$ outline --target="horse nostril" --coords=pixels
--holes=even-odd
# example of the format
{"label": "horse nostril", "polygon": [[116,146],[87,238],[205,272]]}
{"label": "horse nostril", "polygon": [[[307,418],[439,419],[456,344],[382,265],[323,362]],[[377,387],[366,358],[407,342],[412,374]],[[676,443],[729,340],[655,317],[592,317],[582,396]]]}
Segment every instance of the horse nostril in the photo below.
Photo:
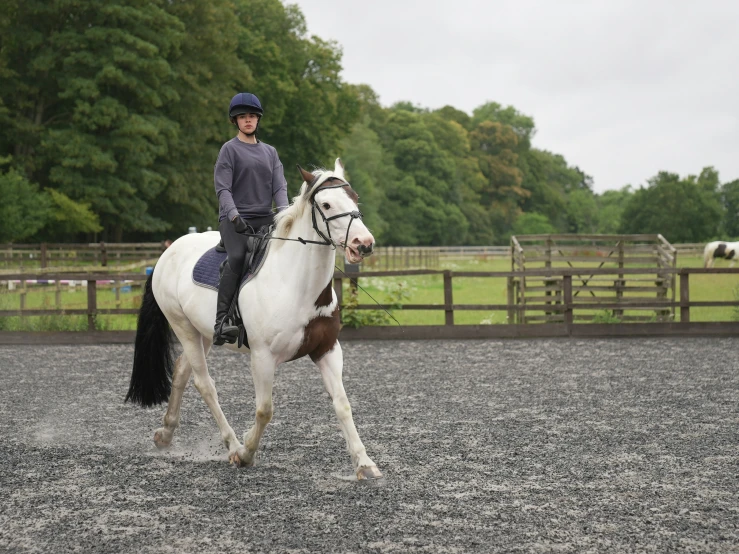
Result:
{"label": "horse nostril", "polygon": [[373,250],[373,243],[369,245],[360,244],[358,247],[358,251],[363,254],[371,253]]}

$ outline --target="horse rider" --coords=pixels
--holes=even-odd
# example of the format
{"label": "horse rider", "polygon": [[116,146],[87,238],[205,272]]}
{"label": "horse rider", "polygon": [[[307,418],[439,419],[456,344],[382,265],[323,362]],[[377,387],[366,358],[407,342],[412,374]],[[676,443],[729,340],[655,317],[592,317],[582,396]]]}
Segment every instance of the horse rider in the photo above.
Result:
{"label": "horse rider", "polygon": [[255,94],[245,92],[234,95],[230,103],[228,115],[231,123],[238,128],[238,134],[221,147],[214,169],[214,184],[219,203],[219,230],[228,255],[219,284],[216,319],[212,344],[236,343],[240,329],[226,320],[234,296],[238,289],[248,250],[246,232],[255,233],[263,226],[272,224],[274,216],[272,209],[273,199],[278,211],[288,208],[287,187],[282,164],[275,148],[257,139],[257,132],[263,111],[260,101]]}

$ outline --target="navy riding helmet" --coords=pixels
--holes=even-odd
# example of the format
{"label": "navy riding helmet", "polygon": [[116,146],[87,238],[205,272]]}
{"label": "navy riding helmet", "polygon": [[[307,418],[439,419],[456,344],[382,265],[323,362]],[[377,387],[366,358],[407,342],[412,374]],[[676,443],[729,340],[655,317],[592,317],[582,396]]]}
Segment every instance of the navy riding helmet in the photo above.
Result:
{"label": "navy riding helmet", "polygon": [[241,114],[252,113],[256,113],[261,117],[263,114],[263,109],[259,100],[255,94],[243,92],[237,94],[231,99],[229,110],[229,118],[233,118]]}

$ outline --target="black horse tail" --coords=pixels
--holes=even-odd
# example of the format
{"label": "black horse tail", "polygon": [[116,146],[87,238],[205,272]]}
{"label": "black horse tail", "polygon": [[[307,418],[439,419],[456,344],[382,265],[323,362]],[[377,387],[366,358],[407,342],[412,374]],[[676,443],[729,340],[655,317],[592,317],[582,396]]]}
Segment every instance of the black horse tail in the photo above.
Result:
{"label": "black horse tail", "polygon": [[146,407],[160,404],[170,398],[172,375],[174,364],[174,347],[172,334],[167,319],[156,301],[152,289],[153,272],[146,281],[142,303],[138,317],[133,366],[130,384],[125,400]]}

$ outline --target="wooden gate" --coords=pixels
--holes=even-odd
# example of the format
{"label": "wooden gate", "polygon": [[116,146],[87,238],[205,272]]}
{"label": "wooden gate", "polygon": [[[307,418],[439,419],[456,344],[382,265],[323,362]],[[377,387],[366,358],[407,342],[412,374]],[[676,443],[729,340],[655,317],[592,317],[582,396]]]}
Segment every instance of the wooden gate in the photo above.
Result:
{"label": "wooden gate", "polygon": [[[565,300],[561,276],[526,276],[526,271],[558,268],[583,269],[582,273],[573,277],[572,290],[573,299],[580,303],[593,303],[592,313],[578,313],[577,319],[607,323],[627,321],[670,321],[674,319],[674,306],[659,307],[661,303],[675,302],[675,274],[664,269],[676,267],[677,251],[662,235],[587,235],[563,234],[559,235],[520,235],[511,237],[511,271],[523,272],[524,276],[509,280],[509,296],[517,305],[536,304],[547,306],[560,304]],[[546,322],[563,322],[562,312],[557,310],[548,311],[545,306],[538,314],[536,310],[517,311],[517,323]],[[612,269],[614,274],[589,275],[587,269]],[[616,303],[624,308],[604,309],[598,305]],[[618,272],[625,269],[643,269],[644,273]],[[644,301],[650,301],[651,307],[644,307]]]}

